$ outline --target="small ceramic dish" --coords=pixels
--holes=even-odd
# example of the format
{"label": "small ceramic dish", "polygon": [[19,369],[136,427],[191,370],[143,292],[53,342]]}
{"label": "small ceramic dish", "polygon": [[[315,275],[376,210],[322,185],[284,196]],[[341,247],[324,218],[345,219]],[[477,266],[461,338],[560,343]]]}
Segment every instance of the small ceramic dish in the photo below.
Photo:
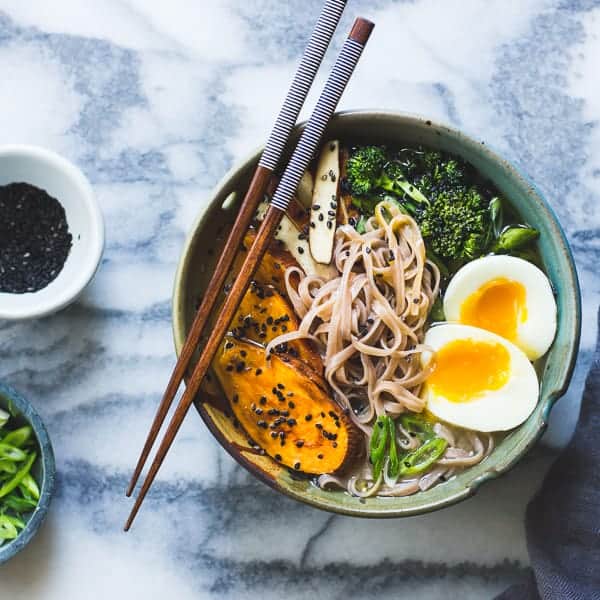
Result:
{"label": "small ceramic dish", "polygon": [[[523,457],[544,432],[552,405],[565,393],[571,377],[578,349],[581,323],[580,293],[572,255],[563,232],[554,214],[535,186],[511,164],[478,141],[457,130],[421,117],[389,112],[357,111],[337,114],[328,127],[324,140],[335,138],[355,143],[423,145],[457,154],[472,164],[485,176],[490,179],[522,218],[541,232],[539,249],[545,269],[554,287],[558,309],[558,329],[553,345],[540,366],[541,388],[538,404],[526,422],[506,436],[486,459],[443,483],[413,495],[395,498],[373,497],[361,499],[342,491],[324,491],[307,479],[301,479],[269,458],[255,454],[243,434],[222,411],[206,403],[197,403],[197,407],[207,426],[227,451],[241,464],[265,483],[293,498],[332,512],[365,517],[399,517],[419,514],[445,507],[471,496],[482,483],[506,472]],[[181,257],[175,283],[173,302],[173,324],[176,349],[180,351],[192,321],[198,301],[214,267],[215,260],[258,161],[261,152],[257,152],[231,170],[213,192],[207,208],[192,227]]]}
{"label": "small ceramic dish", "polygon": [[16,320],[44,316],[65,307],[77,298],[95,274],[101,258],[104,246],[104,225],[102,215],[89,182],[80,170],[71,163],[57,154],[42,148],[22,145],[0,145],[0,186],[15,182],[25,182],[42,189],[61,203],[65,210],[68,226],[73,238],[71,250],[63,268],[56,278],[44,288],[34,293],[16,294],[0,293],[0,319]]}
{"label": "small ceramic dish", "polygon": [[52,445],[45,427],[39,415],[29,402],[22,397],[19,393],[7,385],[0,383],[0,407],[12,415],[11,424],[18,426],[30,425],[33,430],[39,450],[37,460],[32,467],[31,473],[38,484],[40,489],[40,498],[37,506],[30,516],[25,527],[15,539],[0,546],[0,564],[4,563],[24,548],[35,536],[46,516],[55,487],[55,461]]}

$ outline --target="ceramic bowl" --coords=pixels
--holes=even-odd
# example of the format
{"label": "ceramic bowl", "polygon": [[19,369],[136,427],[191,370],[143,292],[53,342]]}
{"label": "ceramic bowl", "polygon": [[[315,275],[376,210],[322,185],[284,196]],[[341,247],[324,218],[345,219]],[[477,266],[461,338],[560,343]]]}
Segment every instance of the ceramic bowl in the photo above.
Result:
{"label": "ceramic bowl", "polygon": [[[527,421],[501,441],[491,455],[479,464],[426,491],[408,497],[359,499],[341,491],[323,491],[307,480],[300,480],[268,458],[249,453],[244,437],[222,412],[211,406],[197,403],[197,407],[207,426],[227,451],[241,464],[265,483],[293,498],[336,513],[369,517],[397,517],[414,515],[442,508],[472,495],[482,483],[506,472],[531,448],[544,431],[551,408],[568,386],[577,352],[580,332],[580,293],[572,256],[563,232],[554,214],[535,186],[511,164],[490,149],[485,143],[474,139],[457,130],[421,117],[389,112],[358,111],[337,114],[330,124],[325,139],[337,138],[354,142],[423,145],[455,153],[467,160],[494,183],[523,219],[541,231],[539,248],[545,269],[554,286],[558,308],[558,327],[555,341],[540,368],[541,382],[540,398],[536,408]],[[257,152],[229,172],[214,191],[205,210],[192,227],[181,257],[175,283],[173,303],[173,323],[176,348],[179,352],[191,323],[197,302],[214,266],[214,260],[261,153]]]}
{"label": "ceramic bowl", "polygon": [[56,278],[44,288],[34,293],[16,294],[0,293],[0,319],[16,320],[43,316],[62,309],[76,299],[93,277],[99,264],[104,246],[104,222],[90,183],[79,169],[56,153],[37,147],[21,145],[0,146],[0,185],[16,182],[26,182],[44,190],[62,204],[65,210],[69,229],[73,238],[71,250],[63,268]]}
{"label": "ceramic bowl", "polygon": [[29,402],[22,397],[17,391],[4,384],[0,383],[0,407],[12,415],[10,423],[17,426],[31,425],[40,451],[31,472],[40,488],[40,499],[38,505],[30,516],[25,527],[17,538],[0,546],[0,564],[4,563],[23,549],[35,536],[46,516],[55,487],[55,461],[52,445],[45,427],[39,415]]}

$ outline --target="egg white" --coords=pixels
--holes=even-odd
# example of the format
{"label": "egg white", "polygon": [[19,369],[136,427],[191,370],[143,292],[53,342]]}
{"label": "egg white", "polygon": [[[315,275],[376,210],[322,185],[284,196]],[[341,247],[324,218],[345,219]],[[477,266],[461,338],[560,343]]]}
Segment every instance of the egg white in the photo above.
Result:
{"label": "egg white", "polygon": [[480,258],[467,263],[452,278],[444,295],[443,307],[446,319],[451,322],[460,322],[461,307],[465,300],[491,280],[502,278],[520,283],[525,288],[526,296],[525,304],[527,313],[526,318],[517,324],[516,338],[511,341],[525,352],[530,360],[535,360],[545,354],[551,345],[556,333],[557,311],[556,304],[550,282],[544,273],[533,264],[520,258],[503,255],[495,255]]}
{"label": "egg white", "polygon": [[[444,421],[464,428],[485,432],[510,430],[524,422],[532,412],[537,404],[539,393],[539,385],[536,372],[524,352],[510,342],[491,332],[476,327],[450,323],[437,325],[429,329],[425,336],[424,345],[437,352],[447,344],[459,340],[469,340],[500,344],[508,351],[510,358],[509,376],[507,382],[500,389],[483,391],[470,401],[454,402],[441,395],[425,384],[423,397],[426,402],[427,410]],[[425,367],[433,357],[431,352],[424,352],[421,359]]]}

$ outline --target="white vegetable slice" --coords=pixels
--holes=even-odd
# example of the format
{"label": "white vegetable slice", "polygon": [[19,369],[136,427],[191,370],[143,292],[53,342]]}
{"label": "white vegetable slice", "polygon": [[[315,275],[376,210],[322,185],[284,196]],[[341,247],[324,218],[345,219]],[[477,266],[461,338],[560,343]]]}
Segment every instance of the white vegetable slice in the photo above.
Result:
{"label": "white vegetable slice", "polygon": [[[309,244],[306,238],[287,215],[284,215],[276,234],[276,238],[283,242],[288,250],[307,275],[315,275],[320,276],[328,280],[337,276],[337,271],[333,265],[323,265],[316,262],[311,255]],[[262,202],[257,209],[257,220],[262,221],[268,205],[266,202]]]}
{"label": "white vegetable slice", "polygon": [[332,259],[335,232],[337,223],[338,191],[340,175],[339,160],[339,141],[329,141],[323,146],[316,170],[312,202],[312,213],[310,217],[309,240],[311,255],[320,264],[329,264]]}
{"label": "white vegetable slice", "polygon": [[298,201],[306,208],[310,208],[312,202],[312,198],[314,185],[314,181],[312,175],[309,171],[305,171],[300,182],[296,192]]}

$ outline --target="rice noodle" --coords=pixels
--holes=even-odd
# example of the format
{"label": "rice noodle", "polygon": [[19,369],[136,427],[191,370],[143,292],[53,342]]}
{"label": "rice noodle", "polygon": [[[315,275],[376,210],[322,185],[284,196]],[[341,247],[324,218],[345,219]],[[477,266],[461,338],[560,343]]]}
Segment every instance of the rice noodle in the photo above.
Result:
{"label": "rice noodle", "polygon": [[[421,353],[427,350],[423,343],[427,317],[439,290],[440,275],[437,267],[426,259],[425,247],[419,228],[413,219],[402,212],[394,202],[384,201],[377,205],[374,216],[367,221],[362,235],[349,225],[337,227],[333,261],[340,275],[328,281],[314,275],[306,275],[297,267],[288,268],[285,275],[287,293],[295,311],[301,320],[298,330],[279,336],[266,347],[269,353],[279,344],[301,338],[311,339],[319,345],[325,368],[325,376],[340,404],[364,433],[365,457],[345,476],[321,475],[318,480],[319,485],[341,487],[358,496],[403,496],[427,489],[456,470],[480,462],[493,446],[492,436],[486,436],[485,443],[474,432],[465,432],[436,423],[436,433],[450,443],[444,455],[427,474],[393,482],[382,475],[373,482],[368,457],[368,444],[374,420],[381,414],[394,418],[407,411],[422,412],[425,402],[420,396],[422,385],[433,367],[421,365]],[[398,426],[398,446],[401,451],[418,448],[419,442]]]}

